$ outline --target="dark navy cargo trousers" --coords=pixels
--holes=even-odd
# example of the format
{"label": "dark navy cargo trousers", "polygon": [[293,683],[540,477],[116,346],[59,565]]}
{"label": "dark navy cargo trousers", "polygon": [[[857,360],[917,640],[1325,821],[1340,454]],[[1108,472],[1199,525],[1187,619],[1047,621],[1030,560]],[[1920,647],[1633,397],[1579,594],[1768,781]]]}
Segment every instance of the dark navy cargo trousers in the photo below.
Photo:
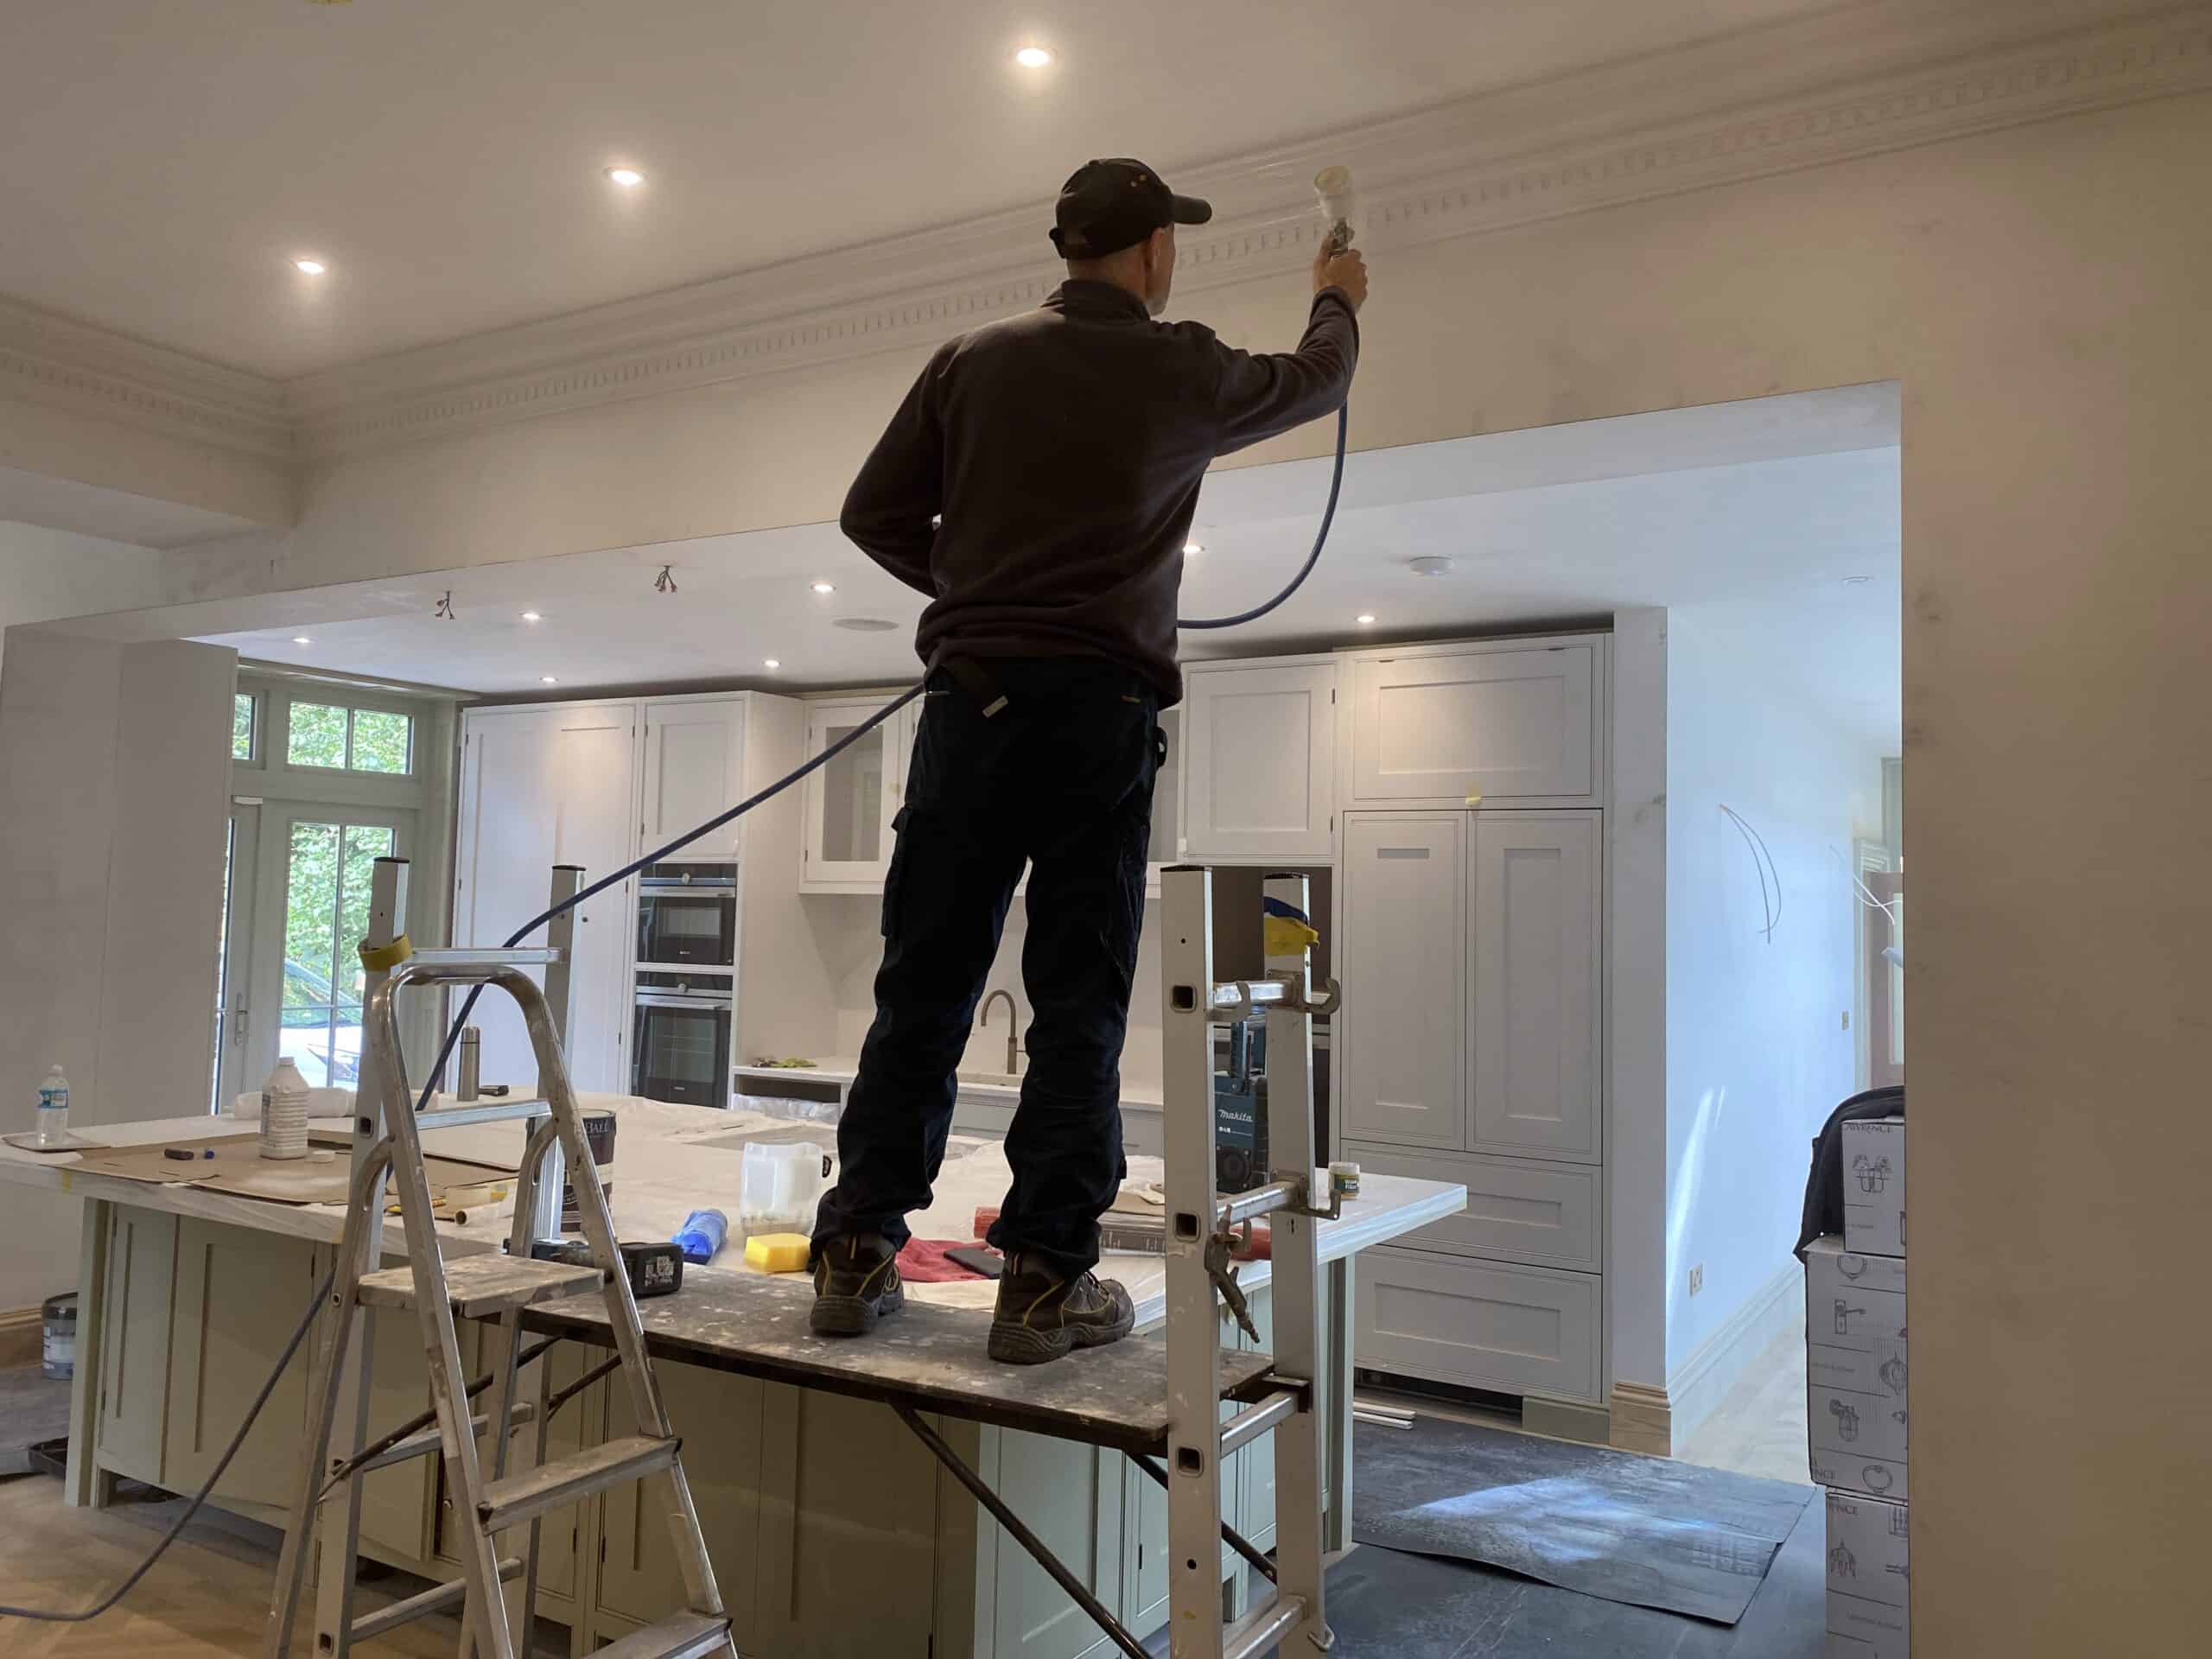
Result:
{"label": "dark navy cargo trousers", "polygon": [[1073,1275],[1098,1260],[1098,1217],[1109,1206],[1124,1174],[1118,1075],[1142,920],[1153,794],[1162,753],[1156,692],[1132,671],[1099,658],[991,660],[976,665],[1007,703],[986,716],[987,692],[940,668],[930,676],[883,901],[884,958],[874,985],[877,1010],[838,1128],[839,1179],[819,1205],[815,1242],[872,1230],[902,1246],[910,1235],[906,1215],[928,1205],[955,1109],[956,1077],[1017,881],[1027,866],[1027,930],[1021,970],[1032,1014],[1019,1106],[1006,1142],[1014,1181],[988,1242],[1002,1250],[1034,1252]]}

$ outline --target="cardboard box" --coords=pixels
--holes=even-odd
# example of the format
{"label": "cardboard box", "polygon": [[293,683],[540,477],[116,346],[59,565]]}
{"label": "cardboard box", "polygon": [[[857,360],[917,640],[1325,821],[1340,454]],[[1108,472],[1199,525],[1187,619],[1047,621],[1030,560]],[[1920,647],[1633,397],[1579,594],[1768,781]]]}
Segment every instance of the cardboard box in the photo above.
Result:
{"label": "cardboard box", "polygon": [[1808,1464],[1813,1478],[1821,1484],[1899,1502],[1909,1497],[1907,1480],[1910,1364],[1904,1262],[1901,1258],[1865,1255],[1845,1249],[1841,1240],[1830,1236],[1809,1246],[1807,1262]]}
{"label": "cardboard box", "polygon": [[1900,1257],[1906,1255],[1906,1164],[1905,1120],[1901,1117],[1845,1122],[1840,1128],[1846,1248],[1861,1254]]}
{"label": "cardboard box", "polygon": [[1826,1596],[1827,1650],[1830,1659],[1908,1659],[1910,1644],[1910,1557],[1909,1511],[1907,1506],[1832,1491],[1827,1494]]}

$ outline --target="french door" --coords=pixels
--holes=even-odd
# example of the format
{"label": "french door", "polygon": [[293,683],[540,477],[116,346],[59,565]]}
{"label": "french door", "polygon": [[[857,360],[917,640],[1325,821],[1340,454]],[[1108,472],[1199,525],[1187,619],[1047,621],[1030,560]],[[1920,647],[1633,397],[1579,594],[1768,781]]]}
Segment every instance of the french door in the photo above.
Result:
{"label": "french door", "polygon": [[374,860],[386,856],[408,857],[415,825],[414,812],[358,806],[271,801],[260,809],[252,908],[245,934],[251,940],[241,1089],[257,1088],[282,1056],[291,1057],[310,1086],[353,1087],[361,1050],[363,972],[356,951],[366,927]]}

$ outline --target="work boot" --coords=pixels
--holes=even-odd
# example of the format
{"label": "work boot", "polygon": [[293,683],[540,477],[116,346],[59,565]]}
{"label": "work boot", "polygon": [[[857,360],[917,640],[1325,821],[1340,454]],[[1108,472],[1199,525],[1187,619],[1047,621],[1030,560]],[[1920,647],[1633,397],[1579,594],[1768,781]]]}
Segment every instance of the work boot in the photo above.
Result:
{"label": "work boot", "polygon": [[1008,1363],[1035,1364],[1065,1357],[1073,1348],[1104,1345],[1125,1337],[1134,1325],[1134,1304],[1128,1293],[1118,1281],[1100,1280],[1090,1271],[1071,1279],[1063,1276],[1042,1258],[1027,1253],[1009,1255],[1000,1282],[987,1349],[991,1358]]}
{"label": "work boot", "polygon": [[810,1330],[818,1336],[858,1336],[872,1332],[879,1319],[903,1307],[904,1295],[893,1247],[880,1234],[867,1233],[835,1238],[814,1248],[812,1270],[817,1296],[810,1314]]}

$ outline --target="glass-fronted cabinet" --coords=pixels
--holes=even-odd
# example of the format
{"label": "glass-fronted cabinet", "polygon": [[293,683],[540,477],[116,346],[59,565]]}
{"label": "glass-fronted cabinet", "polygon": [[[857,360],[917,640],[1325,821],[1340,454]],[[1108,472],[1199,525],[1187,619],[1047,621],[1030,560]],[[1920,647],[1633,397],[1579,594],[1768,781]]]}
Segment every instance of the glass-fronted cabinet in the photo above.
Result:
{"label": "glass-fronted cabinet", "polygon": [[[868,733],[807,778],[801,892],[880,892],[887,872],[893,839],[892,824],[903,788],[906,759],[910,753],[915,705],[912,705]],[[890,700],[888,696],[812,703],[807,715],[806,756],[810,760],[849,735]]]}

